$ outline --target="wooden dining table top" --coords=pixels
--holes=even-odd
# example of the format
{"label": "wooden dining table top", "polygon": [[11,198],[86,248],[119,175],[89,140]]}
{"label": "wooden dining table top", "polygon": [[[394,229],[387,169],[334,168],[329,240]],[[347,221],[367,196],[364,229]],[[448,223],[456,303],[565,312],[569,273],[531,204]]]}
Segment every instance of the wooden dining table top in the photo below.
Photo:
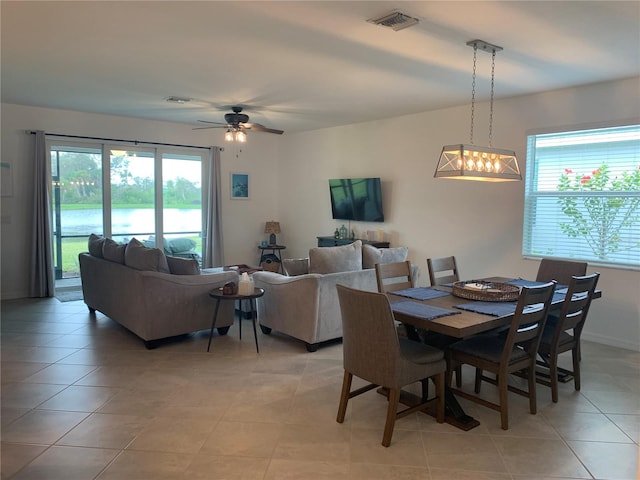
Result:
{"label": "wooden dining table top", "polygon": [[[391,302],[407,300],[455,311],[460,313],[432,319],[426,319],[400,312],[394,311],[394,316],[397,321],[442,334],[457,338],[462,338],[480,333],[506,325],[512,320],[514,314],[496,316],[473,312],[456,308],[455,306],[471,302],[470,300],[452,295],[452,287],[436,286],[437,290],[450,293],[448,295],[426,300],[416,300],[395,295],[391,292],[386,293]],[[513,279],[513,277],[491,277],[482,279],[483,281],[506,282]],[[551,305],[557,309],[562,305],[562,301],[556,301]],[[593,298],[598,298],[602,295],[598,290]]]}

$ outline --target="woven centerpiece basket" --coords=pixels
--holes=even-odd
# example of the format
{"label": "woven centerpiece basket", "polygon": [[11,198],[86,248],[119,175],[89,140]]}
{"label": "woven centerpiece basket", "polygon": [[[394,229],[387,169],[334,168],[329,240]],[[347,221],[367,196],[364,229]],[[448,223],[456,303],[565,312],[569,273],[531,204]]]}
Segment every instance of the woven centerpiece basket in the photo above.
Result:
{"label": "woven centerpiece basket", "polygon": [[[503,302],[517,301],[520,291],[520,287],[514,285],[498,282],[489,282],[473,281],[469,282],[463,281],[453,283],[453,288],[452,295],[467,299],[480,301]],[[477,288],[479,284],[482,285],[482,289]],[[474,289],[466,285],[474,285]]]}

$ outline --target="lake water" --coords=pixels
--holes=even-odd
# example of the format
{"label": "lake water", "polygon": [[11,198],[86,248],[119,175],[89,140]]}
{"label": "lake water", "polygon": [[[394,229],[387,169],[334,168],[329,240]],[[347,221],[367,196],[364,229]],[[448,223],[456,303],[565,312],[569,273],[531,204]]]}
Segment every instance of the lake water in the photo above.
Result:
{"label": "lake water", "polygon": [[[155,213],[153,209],[113,209],[112,214],[112,231],[113,235],[137,234],[152,234],[155,230]],[[103,232],[102,209],[90,209],[88,210],[65,210],[61,212],[62,235],[86,235]],[[201,231],[201,209],[164,209],[164,232],[186,232]]]}

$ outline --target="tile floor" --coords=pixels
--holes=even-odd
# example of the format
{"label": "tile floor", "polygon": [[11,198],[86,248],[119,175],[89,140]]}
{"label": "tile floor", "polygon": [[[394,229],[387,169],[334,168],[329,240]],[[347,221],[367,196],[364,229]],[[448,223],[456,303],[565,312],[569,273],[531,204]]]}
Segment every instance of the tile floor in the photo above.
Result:
{"label": "tile floor", "polygon": [[[466,433],[419,413],[398,421],[390,449],[380,446],[386,400],[373,391],[351,400],[344,425],[335,422],[342,375],[341,344],[334,344],[308,354],[302,344],[281,336],[259,334],[260,354],[256,353],[249,320],[245,320],[245,334],[240,341],[236,325],[225,337],[215,336],[210,354],[206,352],[206,331],[146,351],[141,341],[102,315],[91,316],[82,301],[62,303],[55,299],[33,299],[2,302],[1,479],[127,480],[136,479],[411,479],[432,480],[455,479],[638,479],[638,445],[640,433],[640,353],[583,341],[583,389],[575,393],[572,384],[562,384],[560,402],[552,405],[547,387],[538,386],[538,415],[529,415],[526,399],[510,395],[510,430],[500,430],[498,413],[473,404],[461,402],[482,425]],[[466,369],[463,375],[467,388],[473,372]],[[489,397],[495,392],[490,384],[482,388]]]}

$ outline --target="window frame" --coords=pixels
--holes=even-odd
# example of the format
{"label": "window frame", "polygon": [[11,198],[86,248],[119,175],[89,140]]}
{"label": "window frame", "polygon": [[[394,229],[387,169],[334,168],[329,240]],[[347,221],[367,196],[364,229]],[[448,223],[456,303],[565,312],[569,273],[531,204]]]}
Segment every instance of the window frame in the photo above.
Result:
{"label": "window frame", "polygon": [[[603,181],[609,174],[609,180],[615,177],[620,179],[624,170],[636,179],[640,173],[640,119],[633,119],[626,122],[568,127],[561,129],[531,131],[527,133],[527,155],[524,198],[522,253],[525,258],[553,258],[586,261],[590,264],[623,269],[640,270],[640,189],[636,190],[636,180],[632,181],[630,190],[611,191],[611,181],[600,191],[578,189],[560,190],[560,164],[577,165],[574,172],[571,167],[564,170],[568,185],[575,187],[587,176],[585,188],[596,187],[596,171]],[[603,256],[603,248],[599,249],[600,255],[584,236],[571,236],[561,228],[560,223],[580,222],[562,212],[561,198],[598,199],[602,202],[613,197],[622,198],[634,206],[634,221],[626,226],[603,229],[606,233],[623,233],[622,238],[628,241],[629,248],[622,248],[617,251],[607,249]],[[602,134],[614,134],[623,137],[625,133],[629,136],[627,141],[617,137],[604,142]],[[584,202],[579,202],[579,208],[588,221],[601,217],[587,217]],[[598,170],[601,165],[613,165],[609,172]],[[614,213],[625,211],[622,207]],[[562,139],[566,142],[560,147]]]}

